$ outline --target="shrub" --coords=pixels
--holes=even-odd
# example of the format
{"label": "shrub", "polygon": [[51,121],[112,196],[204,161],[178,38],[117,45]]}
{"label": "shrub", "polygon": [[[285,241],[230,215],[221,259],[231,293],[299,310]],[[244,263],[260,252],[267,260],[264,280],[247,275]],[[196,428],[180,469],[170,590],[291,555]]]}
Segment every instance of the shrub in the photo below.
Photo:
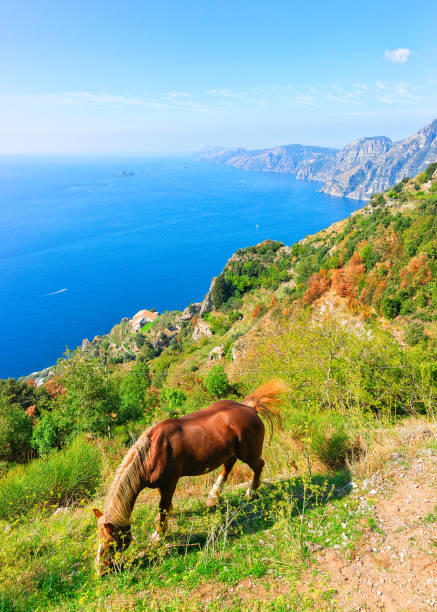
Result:
{"label": "shrub", "polygon": [[385,296],[382,301],[381,309],[383,316],[389,319],[392,319],[399,315],[401,307],[401,303],[398,298]]}
{"label": "shrub", "polygon": [[169,417],[174,417],[181,413],[181,409],[186,399],[186,395],[180,389],[174,388],[164,388],[161,392],[160,397],[161,405],[165,412]]}
{"label": "shrub", "polygon": [[426,338],[423,325],[417,321],[413,321],[412,323],[405,327],[405,340],[409,346],[414,346],[418,344],[418,343]]}
{"label": "shrub", "polygon": [[424,172],[421,173],[417,178],[419,184],[422,184],[427,182],[431,179],[433,174],[437,168],[437,163],[435,162],[429,165]]}
{"label": "shrub", "polygon": [[348,455],[352,449],[352,442],[345,428],[344,420],[341,414],[331,411],[324,412],[317,409],[310,410],[304,409],[292,410],[286,424],[289,425],[294,438],[304,445],[311,456],[319,460],[327,467],[331,469],[340,469],[345,466]]}
{"label": "shrub", "polygon": [[143,416],[148,404],[147,390],[150,385],[149,371],[147,365],[144,361],[137,361],[130,371],[121,376],[119,388],[119,395],[120,399],[119,408],[117,415],[117,422],[120,424],[139,419]]}
{"label": "shrub", "polygon": [[215,316],[209,313],[208,313],[203,317],[209,324],[210,328],[213,333],[219,335],[223,335],[227,332],[230,327],[232,323],[229,318],[222,316]]}
{"label": "shrub", "polygon": [[215,397],[221,397],[227,392],[229,388],[229,384],[227,375],[224,370],[223,366],[217,365],[210,369],[205,379],[205,386],[210,393]]}
{"label": "shrub", "polygon": [[17,403],[9,404],[4,398],[0,398],[0,460],[11,461],[24,461],[30,450],[30,444],[32,433],[32,423],[27,413]]}
{"label": "shrub", "polygon": [[42,457],[50,453],[52,449],[56,448],[59,444],[59,429],[56,423],[56,413],[45,411],[41,416],[36,425],[33,431],[31,442],[33,448],[37,450],[38,454]]}
{"label": "shrub", "polygon": [[292,319],[286,314],[275,322],[275,328],[270,327],[263,332],[246,348],[244,359],[237,361],[232,371],[234,377],[244,381],[248,389],[263,381],[276,377],[282,378],[292,390],[293,408],[310,412],[314,406],[321,410],[327,410],[345,414],[352,410],[367,413],[398,414],[411,411],[418,412],[425,411],[429,397],[435,398],[435,390],[421,379],[420,370],[422,359],[420,351],[405,351],[391,335],[375,327],[366,330],[344,325],[339,319],[327,317],[317,323],[311,318],[311,314],[295,310]]}
{"label": "shrub", "polygon": [[100,482],[101,472],[101,458],[98,450],[82,438],[77,438],[69,448],[55,453],[46,458],[36,459],[27,465],[14,468],[0,481],[0,519],[7,520],[29,513],[34,507],[66,506],[78,501],[83,498],[92,495]]}

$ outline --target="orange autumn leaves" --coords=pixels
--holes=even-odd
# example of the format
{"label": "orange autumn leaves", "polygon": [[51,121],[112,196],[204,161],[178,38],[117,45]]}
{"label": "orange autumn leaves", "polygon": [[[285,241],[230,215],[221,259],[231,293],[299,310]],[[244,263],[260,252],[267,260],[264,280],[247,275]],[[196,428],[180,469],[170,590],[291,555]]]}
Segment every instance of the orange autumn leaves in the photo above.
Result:
{"label": "orange autumn leaves", "polygon": [[349,262],[343,267],[337,268],[331,271],[323,269],[311,276],[308,282],[308,286],[303,296],[303,302],[308,305],[312,304],[316,300],[328,289],[332,287],[339,296],[344,297],[357,298],[359,291],[358,284],[365,274],[365,268],[362,257],[356,252],[355,252]]}
{"label": "orange autumn leaves", "polygon": [[[312,274],[308,281],[307,288],[302,298],[304,304],[310,305],[324,294],[328,289],[332,288],[338,296],[348,298],[355,303],[358,299],[363,304],[374,304],[380,300],[387,286],[388,279],[393,278],[394,273],[392,259],[376,262],[372,268],[366,271],[363,259],[357,249],[346,265],[330,270],[322,269],[318,272]],[[403,289],[424,285],[432,281],[432,273],[429,258],[425,252],[411,258],[407,265],[399,271],[399,286]]]}

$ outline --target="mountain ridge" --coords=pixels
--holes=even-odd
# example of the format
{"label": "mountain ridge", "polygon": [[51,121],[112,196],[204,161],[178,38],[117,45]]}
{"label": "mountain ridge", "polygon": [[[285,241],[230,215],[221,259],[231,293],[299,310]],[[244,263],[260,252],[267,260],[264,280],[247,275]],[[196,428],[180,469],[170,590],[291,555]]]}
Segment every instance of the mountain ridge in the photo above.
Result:
{"label": "mountain ridge", "polygon": [[412,135],[396,142],[385,136],[364,137],[347,144],[341,149],[300,145],[285,145],[266,149],[248,150],[241,147],[226,149],[210,148],[200,153],[200,158],[237,167],[245,170],[278,172],[294,174],[299,180],[313,180],[323,183],[321,191],[334,196],[368,200],[374,194],[385,190],[407,177],[416,175],[426,169],[429,164],[437,160],[437,119]]}

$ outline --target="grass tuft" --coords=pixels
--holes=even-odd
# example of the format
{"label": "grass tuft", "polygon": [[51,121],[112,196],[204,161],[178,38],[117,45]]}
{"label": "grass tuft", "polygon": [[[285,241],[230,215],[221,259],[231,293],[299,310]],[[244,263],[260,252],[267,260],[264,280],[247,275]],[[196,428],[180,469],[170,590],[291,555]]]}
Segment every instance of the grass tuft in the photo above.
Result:
{"label": "grass tuft", "polygon": [[46,458],[38,459],[26,465],[13,468],[0,482],[0,520],[10,520],[29,513],[36,507],[52,507],[67,506],[93,494],[101,480],[101,461],[99,451],[83,438],[78,438],[65,450],[54,453]]}

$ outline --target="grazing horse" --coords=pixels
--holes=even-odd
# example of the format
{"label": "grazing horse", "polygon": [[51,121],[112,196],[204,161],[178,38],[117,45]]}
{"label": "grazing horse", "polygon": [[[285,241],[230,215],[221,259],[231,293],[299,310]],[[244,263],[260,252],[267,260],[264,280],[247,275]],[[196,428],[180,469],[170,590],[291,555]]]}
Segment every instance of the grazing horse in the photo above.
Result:
{"label": "grazing horse", "polygon": [[100,576],[114,567],[115,553],[127,549],[132,540],[130,519],[137,496],[144,487],[158,488],[160,496],[158,526],[151,538],[158,541],[167,529],[167,517],[178,480],[183,476],[193,476],[208,473],[223,464],[222,470],[209,494],[208,507],[213,506],[237,459],[247,464],[253,471],[253,478],[246,493],[247,497],[259,487],[261,474],[264,464],[262,453],[265,429],[259,414],[269,422],[272,431],[275,420],[281,423],[278,407],[281,395],[286,392],[286,385],[280,380],[273,380],[260,386],[241,403],[227,400],[218,401],[206,408],[185,416],[165,420],[147,429],[130,449],[117,470],[106,500],[104,512],[94,509],[98,524],[99,546],[96,558],[96,568]]}

